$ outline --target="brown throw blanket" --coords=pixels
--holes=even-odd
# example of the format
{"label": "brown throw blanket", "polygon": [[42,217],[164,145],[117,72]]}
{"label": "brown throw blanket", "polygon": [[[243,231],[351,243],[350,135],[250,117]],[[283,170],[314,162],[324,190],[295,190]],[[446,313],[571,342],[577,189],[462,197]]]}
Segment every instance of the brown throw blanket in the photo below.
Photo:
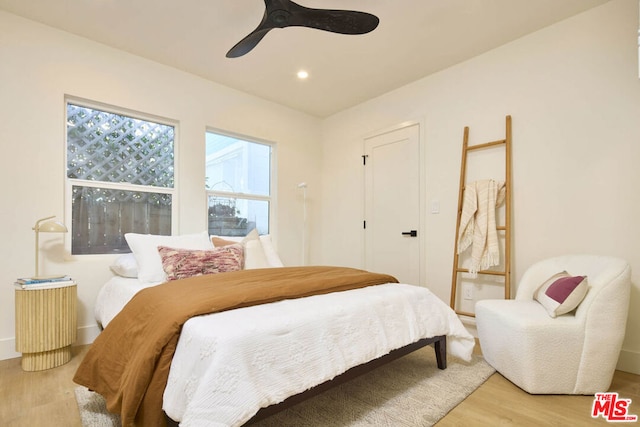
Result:
{"label": "brown throw blanket", "polygon": [[172,359],[183,324],[191,317],[226,310],[287,299],[347,290],[380,284],[398,282],[392,276],[343,267],[286,267],[283,268],[248,270],[187,278],[144,289],[134,296],[131,300],[95,340],[75,374],[74,381],[105,396],[108,411],[121,414],[122,426],[163,426],[162,401]]}

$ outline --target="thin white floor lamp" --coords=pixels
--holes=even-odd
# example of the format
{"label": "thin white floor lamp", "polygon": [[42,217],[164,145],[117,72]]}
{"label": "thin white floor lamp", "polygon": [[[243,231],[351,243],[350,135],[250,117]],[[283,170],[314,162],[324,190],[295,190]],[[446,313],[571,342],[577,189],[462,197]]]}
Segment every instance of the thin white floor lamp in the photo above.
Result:
{"label": "thin white floor lamp", "polygon": [[298,188],[303,190],[303,220],[302,243],[302,265],[306,265],[306,252],[307,250],[306,245],[307,223],[307,209],[306,205],[307,191],[307,182],[302,182],[298,184]]}

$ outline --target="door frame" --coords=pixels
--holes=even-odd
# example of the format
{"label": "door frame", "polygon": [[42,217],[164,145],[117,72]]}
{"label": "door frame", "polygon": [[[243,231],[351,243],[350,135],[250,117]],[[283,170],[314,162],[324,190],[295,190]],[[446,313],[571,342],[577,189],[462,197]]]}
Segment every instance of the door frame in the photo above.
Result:
{"label": "door frame", "polygon": [[[418,237],[419,241],[418,245],[419,249],[419,283],[413,285],[426,286],[426,237],[427,233],[426,226],[427,202],[426,187],[426,154],[425,119],[421,117],[401,122],[400,123],[366,133],[361,138],[361,144],[363,156],[365,152],[365,145],[367,140],[373,138],[412,126],[418,125],[419,131],[419,139],[418,143],[419,157],[419,228]],[[366,169],[363,167],[361,178],[363,195],[362,200],[363,224],[364,224],[366,213]],[[363,262],[366,266],[366,231],[363,226],[361,237],[362,256]]]}

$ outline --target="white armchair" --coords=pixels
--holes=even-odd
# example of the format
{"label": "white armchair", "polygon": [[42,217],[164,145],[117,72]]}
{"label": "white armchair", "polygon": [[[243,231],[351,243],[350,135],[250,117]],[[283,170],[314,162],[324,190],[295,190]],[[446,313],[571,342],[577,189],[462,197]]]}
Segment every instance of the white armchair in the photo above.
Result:
{"label": "white armchair", "polygon": [[[483,355],[487,362],[505,377],[524,390],[532,394],[590,394],[607,391],[610,386],[624,338],[630,295],[630,267],[626,261],[617,258],[592,255],[569,255],[548,259],[534,264],[525,272],[518,286],[515,300],[478,300],[475,310],[478,334]],[[535,292],[549,277],[564,270],[573,275],[586,275],[589,289],[584,299],[574,312],[552,318],[541,304],[534,299]]]}

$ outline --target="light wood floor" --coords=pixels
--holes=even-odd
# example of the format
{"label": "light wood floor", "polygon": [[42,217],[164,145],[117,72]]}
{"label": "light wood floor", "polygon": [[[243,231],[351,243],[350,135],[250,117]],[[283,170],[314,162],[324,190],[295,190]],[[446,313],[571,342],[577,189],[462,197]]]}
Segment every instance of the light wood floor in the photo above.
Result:
{"label": "light wood floor", "polygon": [[[608,425],[604,418],[592,419],[590,415],[593,400],[593,396],[536,396],[527,394],[496,373],[486,382],[438,423],[436,427],[457,426],[574,426]],[[88,346],[74,347],[74,356],[69,363],[53,369],[37,372],[25,372],[21,370],[20,359],[0,360],[0,427],[81,427],[74,391],[77,385],[72,382],[72,377]],[[632,399],[630,414],[640,415],[640,376],[616,371],[611,390],[619,393],[621,398]]]}

